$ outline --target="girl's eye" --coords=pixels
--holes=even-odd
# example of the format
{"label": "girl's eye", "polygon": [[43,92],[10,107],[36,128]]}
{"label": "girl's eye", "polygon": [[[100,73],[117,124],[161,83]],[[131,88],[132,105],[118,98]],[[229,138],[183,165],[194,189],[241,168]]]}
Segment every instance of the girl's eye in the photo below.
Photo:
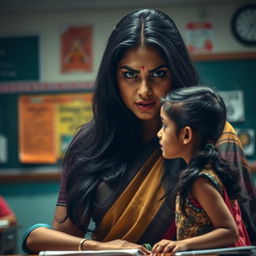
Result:
{"label": "girl's eye", "polygon": [[166,72],[165,70],[157,70],[159,71],[155,71],[152,75],[154,77],[159,77],[160,78],[165,76]]}
{"label": "girl's eye", "polygon": [[127,78],[131,79],[132,78],[136,78],[136,73],[134,72],[128,71],[124,73],[124,76]]}
{"label": "girl's eye", "polygon": [[168,126],[164,123],[163,122],[161,126],[162,128],[163,129],[164,129]]}

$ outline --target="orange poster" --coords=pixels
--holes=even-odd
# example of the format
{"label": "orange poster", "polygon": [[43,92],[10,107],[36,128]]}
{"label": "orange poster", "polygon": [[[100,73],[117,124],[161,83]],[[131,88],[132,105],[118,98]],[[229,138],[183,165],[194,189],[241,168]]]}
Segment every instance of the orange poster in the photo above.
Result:
{"label": "orange poster", "polygon": [[91,24],[86,26],[74,27],[68,27],[62,32],[61,37],[61,69],[62,73],[75,72],[80,71],[84,72],[88,72],[92,71],[92,28]]}
{"label": "orange poster", "polygon": [[57,153],[55,139],[55,112],[54,105],[49,97],[49,99],[45,96],[21,96],[19,99],[19,158],[21,162],[26,163],[56,163],[57,159]]}

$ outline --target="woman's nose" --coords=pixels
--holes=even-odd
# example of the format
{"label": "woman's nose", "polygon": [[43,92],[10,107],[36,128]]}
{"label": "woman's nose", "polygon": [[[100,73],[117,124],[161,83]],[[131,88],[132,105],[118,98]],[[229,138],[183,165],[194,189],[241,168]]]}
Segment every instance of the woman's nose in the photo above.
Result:
{"label": "woman's nose", "polygon": [[161,132],[162,128],[158,131],[157,136],[160,140],[161,136]]}
{"label": "woman's nose", "polygon": [[147,80],[145,79],[141,81],[138,87],[138,92],[141,97],[147,97],[152,94],[152,91],[150,86]]}

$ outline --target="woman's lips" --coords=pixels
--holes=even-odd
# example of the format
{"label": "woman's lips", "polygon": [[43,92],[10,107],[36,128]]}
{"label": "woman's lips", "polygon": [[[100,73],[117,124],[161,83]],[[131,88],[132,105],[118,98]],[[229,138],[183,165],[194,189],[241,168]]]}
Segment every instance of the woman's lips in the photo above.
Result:
{"label": "woman's lips", "polygon": [[156,104],[155,101],[140,101],[135,103],[138,108],[142,110],[151,110],[155,105]]}

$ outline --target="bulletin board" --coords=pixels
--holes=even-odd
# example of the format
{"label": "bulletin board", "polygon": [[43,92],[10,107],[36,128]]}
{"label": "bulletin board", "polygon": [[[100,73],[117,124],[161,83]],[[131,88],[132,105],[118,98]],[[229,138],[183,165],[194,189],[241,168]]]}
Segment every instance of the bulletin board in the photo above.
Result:
{"label": "bulletin board", "polygon": [[[23,169],[45,167],[57,167],[64,151],[66,147],[71,140],[73,135],[81,124],[90,120],[92,116],[91,106],[92,90],[82,91],[77,91],[72,93],[68,92],[50,92],[46,94],[42,93],[20,94],[21,93],[5,94],[0,94],[0,135],[4,135],[7,139],[7,162],[0,164],[0,173],[13,169]],[[51,149],[51,145],[44,145],[45,141],[40,142],[40,134],[50,143],[54,140],[55,149]],[[73,111],[85,112],[75,115],[78,117],[73,119],[69,113]],[[28,145],[34,145],[34,150],[30,151],[26,150]],[[52,150],[48,156],[43,154],[48,151]],[[36,148],[36,144],[43,146],[40,148]],[[30,136],[24,136],[28,131]],[[36,152],[39,153],[39,157],[36,157]],[[50,155],[49,159],[46,158]]]}

